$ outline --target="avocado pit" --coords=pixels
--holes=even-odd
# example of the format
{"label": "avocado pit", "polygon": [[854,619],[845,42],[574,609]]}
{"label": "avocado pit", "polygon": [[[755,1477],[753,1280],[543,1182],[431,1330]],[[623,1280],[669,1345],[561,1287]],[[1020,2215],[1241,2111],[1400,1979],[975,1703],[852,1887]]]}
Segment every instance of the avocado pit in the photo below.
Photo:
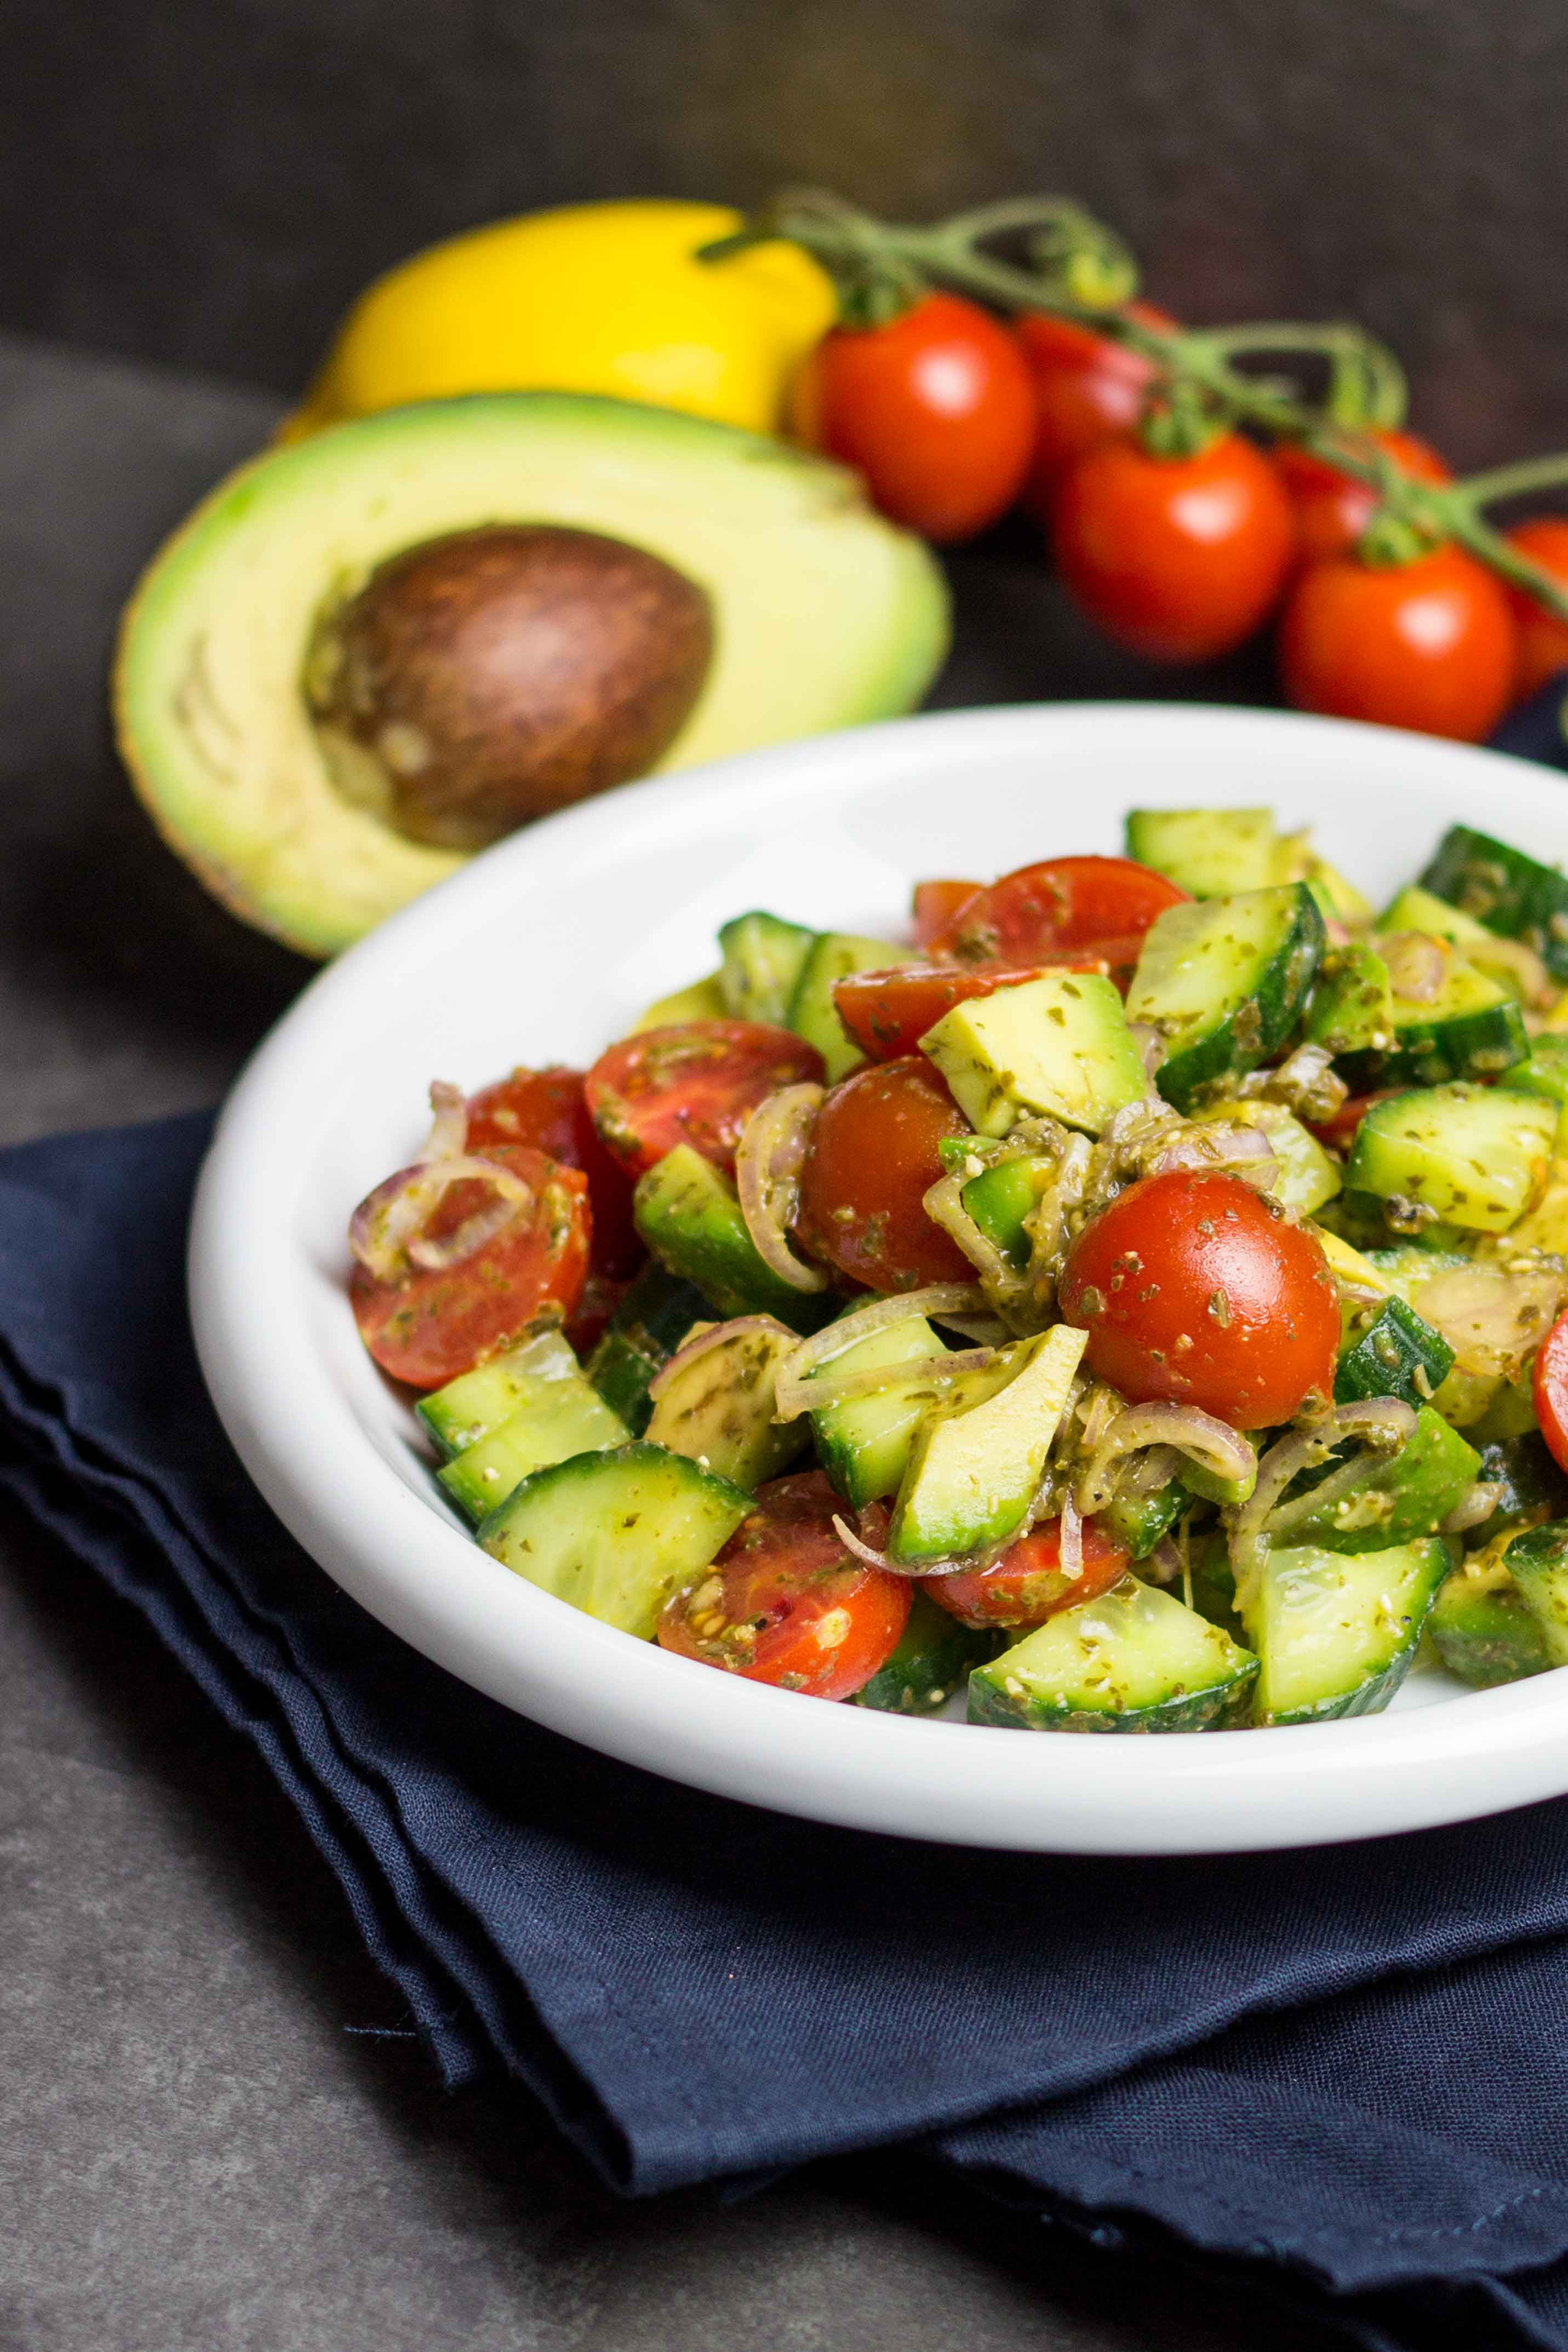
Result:
{"label": "avocado pit", "polygon": [[562,526],[493,524],[425,541],[382,562],[357,590],[319,614],[304,665],[303,691],[334,783],[344,796],[417,842],[460,850],[479,849],[530,820],[647,772],[679,735],[706,679],[715,645],[711,609],[704,590],[663,560],[612,537]]}

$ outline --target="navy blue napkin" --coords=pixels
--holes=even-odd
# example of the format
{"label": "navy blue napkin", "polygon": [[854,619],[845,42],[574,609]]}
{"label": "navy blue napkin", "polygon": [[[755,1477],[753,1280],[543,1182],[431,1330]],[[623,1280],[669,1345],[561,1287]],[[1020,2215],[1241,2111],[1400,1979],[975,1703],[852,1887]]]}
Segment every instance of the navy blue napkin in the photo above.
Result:
{"label": "navy blue napkin", "polygon": [[1254,2270],[1371,2348],[1568,2344],[1568,1801],[1448,1831],[1303,1854],[1138,1862],[984,1854],[807,1825],[689,1791],[598,1757],[504,1712],[402,1646],[315,1570],[250,1488],[206,1402],[184,1327],[182,1252],[191,1190],[209,1127],[203,1117],[58,1139],[0,1154],[0,1481],[144,1612],[225,1713],[253,1738],[342,1880],[366,1940],[454,2084],[497,2059],[529,2084],[609,2181],[630,2193],[752,2177],[817,2156],[904,2143],[952,2179],[1110,2241],[1155,2239]]}

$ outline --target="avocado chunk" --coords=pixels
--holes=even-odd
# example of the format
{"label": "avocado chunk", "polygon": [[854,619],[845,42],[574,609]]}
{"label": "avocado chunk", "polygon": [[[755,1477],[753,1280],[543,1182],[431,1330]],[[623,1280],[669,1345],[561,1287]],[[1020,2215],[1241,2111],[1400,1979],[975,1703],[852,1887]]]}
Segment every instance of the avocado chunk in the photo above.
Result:
{"label": "avocado chunk", "polygon": [[1142,1056],[1128,1028],[1120,996],[1112,982],[1098,974],[1050,973],[953,1005],[921,1040],[921,1049],[940,1071],[960,1108],[980,1134],[1003,1137],[1020,1118],[1041,1114],[1097,1135],[1119,1108],[1146,1097],[1149,1088]]}
{"label": "avocado chunk", "polygon": [[852,474],[786,446],[691,416],[587,395],[542,393],[489,394],[385,411],[259,457],[221,484],[153,561],[124,618],[114,683],[119,740],[137,788],[168,842],[234,912],[310,954],[331,955],[460,864],[466,850],[409,838],[340,789],[307,700],[307,668],[321,619],[347,604],[385,563],[448,536],[516,524],[598,534],[664,565],[707,603],[714,643],[694,704],[656,762],[662,772],[910,709],[945,651],[948,611],[940,572],[922,543],[874,514]]}
{"label": "avocado chunk", "polygon": [[999,1549],[1023,1530],[1088,1337],[1071,1326],[1058,1325],[1040,1336],[1002,1349],[991,1365],[955,1383],[952,1402],[935,1407],[916,1433],[889,1532],[888,1556],[907,1565]]}
{"label": "avocado chunk", "polygon": [[691,1338],[705,1330],[718,1334],[709,1347],[666,1371],[646,1430],[647,1442],[683,1454],[748,1491],[780,1474],[805,1447],[810,1432],[805,1420],[781,1424],[773,1420],[778,1367],[798,1344],[795,1335],[770,1318],[747,1317],[725,1327],[698,1326]]}

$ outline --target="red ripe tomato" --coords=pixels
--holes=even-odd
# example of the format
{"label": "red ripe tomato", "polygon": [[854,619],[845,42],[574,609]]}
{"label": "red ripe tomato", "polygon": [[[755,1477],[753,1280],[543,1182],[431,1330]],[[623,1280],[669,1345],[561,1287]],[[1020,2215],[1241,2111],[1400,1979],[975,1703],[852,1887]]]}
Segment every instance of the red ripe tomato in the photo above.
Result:
{"label": "red ripe tomato", "polygon": [[912,898],[914,944],[921,949],[946,929],[962,906],[982,887],[973,881],[951,880],[933,880],[916,884]]}
{"label": "red ripe tomato", "polygon": [[1103,957],[1078,953],[1055,960],[1050,966],[916,966],[884,971],[854,973],[834,985],[834,1003],[843,1027],[871,1060],[883,1062],[914,1053],[921,1038],[952,1004],[1039,977],[1045,969],[1107,973],[1110,967]]}
{"label": "red ripe tomato", "polygon": [[1489,569],[1455,546],[1446,544],[1406,564],[1373,566],[1346,556],[1311,564],[1300,574],[1285,604],[1277,638],[1280,676],[1287,699],[1300,709],[1474,741],[1489,734],[1513,696],[1518,658],[1517,632],[1502,589]]}
{"label": "red ripe tomato", "polygon": [[632,1219],[633,1183],[600,1139],[587,1107],[583,1073],[556,1066],[536,1071],[521,1067],[468,1098],[468,1150],[483,1155],[497,1144],[526,1143],[586,1175],[592,1214],[592,1266],[595,1275],[620,1281],[636,1272],[646,1254]]}
{"label": "red ripe tomato", "polygon": [[974,894],[929,945],[933,960],[977,963],[1000,962],[1021,968],[1083,951],[1113,965],[1136,963],[1144,934],[1159,914],[1184,901],[1187,894],[1150,868],[1125,858],[1077,856],[1046,860],[1020,868]]}
{"label": "red ripe tomato", "polygon": [[833,329],[808,357],[792,392],[791,424],[795,438],[859,470],[877,506],[891,519],[939,542],[966,539],[997,520],[1015,501],[1029,465],[1036,425],[1035,393],[1028,367],[1014,337],[991,314],[956,295],[933,292],[882,327]]}
{"label": "red ripe tomato", "polygon": [[769,1095],[793,1084],[822,1081],[825,1066],[816,1049],[786,1030],[763,1024],[715,1019],[645,1031],[611,1046],[590,1069],[584,1083],[587,1104],[599,1136],[623,1167],[638,1175],[683,1142],[716,1165],[732,1173],[739,1138],[751,1112]]}
{"label": "red ripe tomato", "polygon": [[[418,1388],[434,1389],[518,1341],[548,1315],[569,1320],[584,1290],[589,1263],[590,1215],[586,1178],[529,1146],[494,1146],[483,1156],[514,1173],[529,1189],[530,1197],[494,1234],[450,1266],[428,1268],[405,1258],[397,1275],[383,1279],[357,1262],[351,1280],[351,1301],[362,1339],[374,1358],[388,1374]],[[436,1244],[451,1241],[466,1222],[494,1206],[494,1193],[478,1179],[463,1179],[444,1191],[416,1240]],[[402,1183],[402,1176],[391,1178],[378,1194]]]}
{"label": "red ripe tomato", "polygon": [[[1034,377],[1038,412],[1034,458],[1024,499],[1043,521],[1047,520],[1051,492],[1065,468],[1091,449],[1135,426],[1158,369],[1145,355],[1085,327],[1040,314],[1022,313],[1014,325]],[[1155,306],[1136,299],[1126,304],[1122,314],[1152,328],[1179,332],[1178,321]]]}
{"label": "red ripe tomato", "polygon": [[565,1325],[564,1336],[580,1360],[586,1360],[603,1337],[615,1312],[631,1287],[630,1282],[612,1279],[592,1268],[578,1301]]}
{"label": "red ripe tomato", "polygon": [[1195,457],[1154,457],[1131,436],[1106,442],[1075,463],[1060,479],[1051,507],[1051,537],[1058,572],[1073,598],[1107,635],[1151,661],[1180,663],[1211,660],[1237,647],[1260,626],[1277,600],[1294,558],[1295,538],[1290,504],[1273,466],[1256,447],[1236,434],[1223,434]]}
{"label": "red ripe tomato", "polygon": [[[1355,547],[1374,514],[1378,504],[1376,490],[1343,473],[1303,447],[1285,443],[1275,447],[1274,461],[1294,509],[1300,560],[1310,561],[1347,553]],[[1373,430],[1364,436],[1395,460],[1405,472],[1424,482],[1444,484],[1454,478],[1446,462],[1425,440],[1399,430]]]}
{"label": "red ripe tomato", "polygon": [[909,1581],[862,1562],[846,1549],[831,1522],[845,1507],[822,1473],[813,1471],[769,1482],[757,1489],[754,1509],[693,1588],[673,1598],[662,1615],[656,1636],[663,1647],[747,1678],[833,1701],[850,1697],[879,1670],[903,1633],[911,1601]]}
{"label": "red ripe tomato", "polygon": [[1060,1564],[1059,1521],[1046,1522],[1015,1542],[992,1567],[921,1580],[931,1597],[972,1629],[1037,1624],[1060,1608],[1098,1598],[1119,1582],[1129,1566],[1128,1549],[1102,1533],[1091,1519],[1082,1528],[1082,1572],[1075,1581],[1068,1579]]}
{"label": "red ripe tomato", "polygon": [[1134,1402],[1171,1400],[1194,1405],[1243,1431],[1289,1421],[1310,1392],[1331,1396],[1342,1329],[1337,1292],[1321,1247],[1303,1228],[1287,1222],[1256,1192],[1233,1176],[1177,1171],[1148,1178],[1129,1187],[1081,1231],[1070,1249],[1058,1292],[1064,1319],[1088,1331],[1086,1360],[1091,1370]]}
{"label": "red ripe tomato", "polygon": [[1568,1470],[1568,1311],[1558,1318],[1537,1354],[1532,1381],[1533,1403],[1538,1425],[1548,1447],[1559,1466]]}
{"label": "red ripe tomato", "polygon": [[1329,1118],[1307,1122],[1319,1140],[1337,1150],[1348,1151],[1362,1120],[1375,1103],[1401,1090],[1397,1088],[1384,1088],[1364,1095],[1349,1097]]}
{"label": "red ripe tomato", "polygon": [[874,1290],[890,1294],[937,1282],[970,1280],[973,1272],[953,1241],[923,1212],[923,1195],[944,1173],[938,1150],[940,1139],[971,1131],[932,1066],[918,1055],[858,1069],[830,1090],[821,1107],[802,1178],[797,1232],[812,1255]]}
{"label": "red ripe tomato", "polygon": [[[1503,583],[1518,630],[1518,657],[1514,690],[1516,699],[1526,698],[1568,667],[1568,625],[1552,614],[1525,591]],[[1506,535],[1510,543],[1568,589],[1568,520],[1542,518],[1522,524]]]}

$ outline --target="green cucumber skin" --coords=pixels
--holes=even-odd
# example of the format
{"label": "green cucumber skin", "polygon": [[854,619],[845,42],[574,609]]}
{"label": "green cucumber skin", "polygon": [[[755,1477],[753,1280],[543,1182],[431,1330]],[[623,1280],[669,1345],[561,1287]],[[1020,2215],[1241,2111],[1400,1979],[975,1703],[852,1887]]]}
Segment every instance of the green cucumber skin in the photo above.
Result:
{"label": "green cucumber skin", "polygon": [[655,1258],[644,1268],[616,1311],[607,1328],[584,1367],[587,1378],[611,1410],[617,1413],[634,1438],[641,1435],[652,1412],[647,1390],[658,1372],[677,1350],[694,1323],[721,1319],[712,1303],[691,1283],[679,1277]]}
{"label": "green cucumber skin", "polygon": [[728,1016],[785,1027],[791,1002],[803,967],[816,934],[807,927],[792,923],[761,910],[753,910],[722,925],[718,935],[722,959],[720,978]]}
{"label": "green cucumber skin", "polygon": [[1438,1220],[1484,1231],[1505,1232],[1526,1209],[1546,1167],[1556,1127],[1555,1107],[1540,1096],[1454,1081],[1438,1088],[1409,1090],[1376,1102],[1359,1124],[1344,1171],[1345,1190],[1385,1197],[1405,1196],[1434,1211]]}
{"label": "green cucumber skin", "polygon": [[1193,1496],[1180,1480],[1173,1480],[1167,1486],[1142,1496],[1116,1497],[1096,1518],[1096,1524],[1105,1535],[1125,1546],[1133,1563],[1146,1558],[1188,1507]]}
{"label": "green cucumber skin", "polygon": [[1496,1003],[1445,1021],[1425,1022],[1418,1019],[1395,1023],[1396,1047],[1387,1052],[1355,1052],[1339,1057],[1340,1071],[1353,1092],[1368,1092],[1385,1083],[1431,1087],[1456,1080],[1496,1076],[1527,1061],[1531,1048],[1521,1007],[1513,998],[1504,996]]}
{"label": "green cucumber skin", "polygon": [[1494,1687],[1545,1671],[1550,1664],[1539,1624],[1518,1592],[1506,1587],[1477,1590],[1461,1567],[1452,1572],[1440,1588],[1426,1629],[1444,1666],[1474,1687]]}
{"label": "green cucumber skin", "polygon": [[616,1447],[628,1443],[629,1430],[584,1378],[552,1383],[545,1396],[525,1404],[509,1420],[440,1469],[437,1478],[446,1493],[476,1526],[494,1512],[528,1475],[574,1454]]}
{"label": "green cucumber skin", "polygon": [[[1456,1507],[1479,1475],[1479,1454],[1427,1404],[1417,1407],[1416,1430],[1399,1453],[1371,1465],[1366,1485],[1318,1519],[1310,1517],[1291,1528],[1288,1541],[1292,1548],[1307,1547],[1340,1554],[1357,1554],[1398,1548],[1429,1537]],[[1386,1516],[1354,1523],[1356,1503],[1365,1494],[1390,1496],[1393,1503]],[[1352,1523],[1340,1524],[1342,1509]]]}
{"label": "green cucumber skin", "polygon": [[[1341,1354],[1335,1376],[1334,1399],[1339,1404],[1388,1395],[1417,1407],[1430,1399],[1452,1368],[1455,1352],[1446,1340],[1399,1297],[1387,1299],[1374,1318]],[[1426,1378],[1423,1390],[1416,1375]]]}
{"label": "green cucumber skin", "polygon": [[1171,1594],[1130,1576],[1100,1599],[1060,1609],[1003,1649],[998,1657],[971,1675],[968,1720],[1002,1728],[1059,1732],[1168,1733],[1225,1727],[1244,1717],[1258,1662],[1249,1650],[1226,1638]]}
{"label": "green cucumber skin", "polygon": [[1568,1664],[1568,1518],[1537,1524],[1515,1536],[1502,1555],[1521,1597],[1538,1623],[1549,1664]]}
{"label": "green cucumber skin", "polygon": [[1027,1695],[1017,1701],[977,1673],[969,1681],[967,1720],[971,1725],[1045,1732],[1157,1735],[1237,1727],[1247,1720],[1252,1674],[1224,1688],[1174,1697],[1145,1708],[1127,1711],[1079,1709],[1054,1706]]}
{"label": "green cucumber skin", "polygon": [[[898,1384],[899,1356],[887,1354],[894,1333],[886,1333],[857,1344],[824,1369],[828,1372],[886,1363],[889,1385],[876,1395],[815,1411],[809,1417],[818,1457],[835,1489],[855,1508],[895,1495],[903,1476],[916,1429],[940,1393],[932,1385]],[[938,1353],[943,1343],[924,1318],[912,1318],[906,1338],[900,1341],[905,1362]]]}
{"label": "green cucumber skin", "polygon": [[1450,828],[1420,878],[1418,886],[1478,920],[1500,936],[1524,940],[1538,951],[1554,979],[1568,981],[1568,878],[1510,846],[1467,826]]}
{"label": "green cucumber skin", "polygon": [[[1327,942],[1327,931],[1316,901],[1306,885],[1294,885],[1289,921],[1283,924],[1253,992],[1236,1003],[1224,1020],[1181,1049],[1173,1051],[1154,1075],[1159,1093],[1179,1111],[1187,1111],[1201,1099],[1205,1088],[1227,1076],[1243,1076],[1260,1065],[1286,1039],[1300,1016]],[[1219,908],[1224,900],[1206,902]]]}
{"label": "green cucumber skin", "polygon": [[838,1311],[839,1301],[827,1292],[805,1294],[790,1286],[765,1264],[750,1238],[733,1187],[724,1176],[688,1145],[681,1144],[639,1178],[634,1196],[634,1218],[644,1243],[667,1268],[708,1296],[724,1318],[767,1312],[802,1335],[816,1330]]}
{"label": "green cucumber skin", "polygon": [[1510,1084],[1513,1087],[1545,1097],[1561,1106],[1568,1105],[1568,1035],[1549,1033],[1536,1036],[1530,1044],[1530,1058],[1523,1066],[1510,1072]]}
{"label": "green cucumber skin", "polygon": [[1394,1034],[1393,999],[1388,971],[1380,956],[1364,942],[1353,941],[1329,950],[1320,969],[1305,1024],[1306,1040],[1322,1045],[1336,1057],[1360,1052],[1388,1050]]}
{"label": "green cucumber skin", "polygon": [[[1404,1600],[1409,1605],[1384,1665],[1342,1688],[1323,1690],[1321,1696],[1289,1706],[1265,1706],[1270,1654],[1267,1617],[1258,1596],[1259,1624],[1248,1626],[1263,1663],[1254,1721],[1266,1727],[1291,1727],[1374,1714],[1386,1708],[1407,1675],[1440,1587],[1458,1558],[1459,1546],[1454,1538],[1431,1536],[1406,1546],[1379,1546],[1379,1550],[1418,1549],[1423,1556],[1406,1574]],[[1313,1550],[1321,1556],[1328,1547],[1293,1542],[1275,1556],[1280,1567],[1292,1551]],[[1352,1601],[1349,1647],[1360,1646]],[[1270,1574],[1270,1563],[1265,1563],[1264,1576]]]}
{"label": "green cucumber skin", "polygon": [[1537,1431],[1531,1431],[1513,1436],[1481,1444],[1479,1479],[1503,1487],[1496,1509],[1484,1525],[1470,1531],[1468,1540],[1479,1547],[1514,1524],[1550,1518],[1557,1519],[1568,1515],[1568,1483]]}
{"label": "green cucumber skin", "polygon": [[973,1668],[986,1662],[996,1651],[996,1635],[967,1628],[917,1587],[912,1591],[910,1618],[903,1635],[881,1668],[856,1696],[854,1703],[869,1709],[918,1716],[933,1714],[964,1685]]}
{"label": "green cucumber skin", "polygon": [[1332,1696],[1308,1706],[1269,1714],[1267,1727],[1293,1727],[1316,1723],[1344,1720],[1384,1711],[1408,1675],[1418,1644],[1418,1633],[1382,1672],[1365,1681],[1349,1693]]}
{"label": "green cucumber skin", "polygon": [[833,983],[859,970],[889,970],[909,960],[909,951],[868,938],[828,931],[815,936],[805,956],[788,1005],[786,1025],[821,1053],[830,1086],[859,1066],[866,1057],[843,1026],[833,999]]}

